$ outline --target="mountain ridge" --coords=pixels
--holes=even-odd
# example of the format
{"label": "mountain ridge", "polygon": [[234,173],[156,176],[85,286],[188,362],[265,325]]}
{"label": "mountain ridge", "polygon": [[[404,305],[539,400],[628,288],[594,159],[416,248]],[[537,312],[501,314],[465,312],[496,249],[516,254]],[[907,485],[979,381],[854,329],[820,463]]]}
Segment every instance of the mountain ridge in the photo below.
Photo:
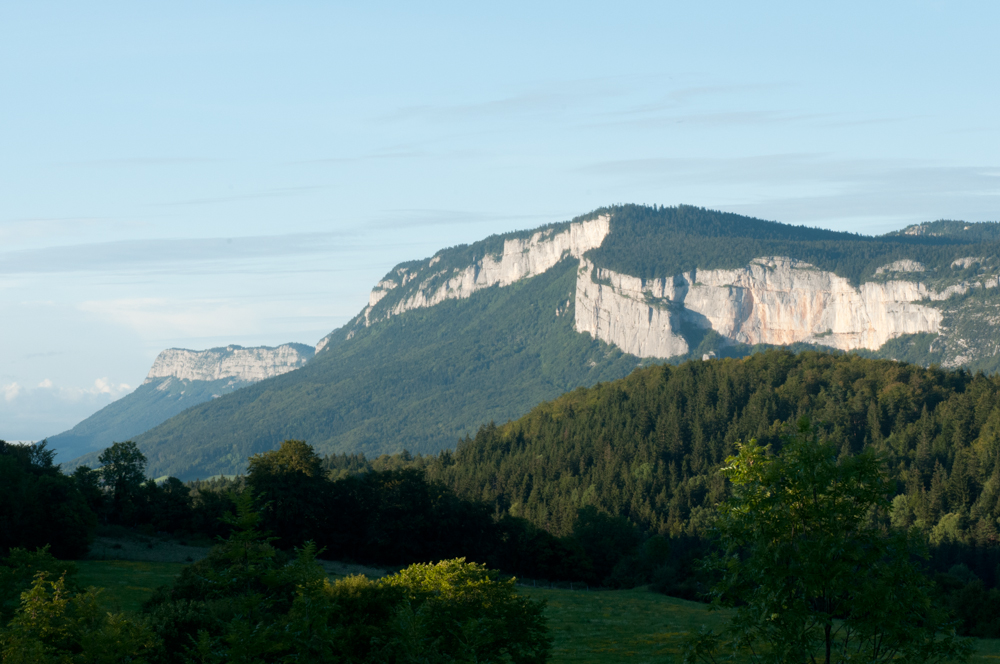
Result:
{"label": "mountain ridge", "polygon": [[[157,468],[212,474],[240,470],[227,461],[213,465],[211,450],[202,450],[187,469],[176,466],[167,450],[217,438],[208,448],[239,449],[242,456],[223,455],[240,465],[249,454],[274,447],[283,437],[308,438],[322,451],[431,452],[454,447],[457,438],[493,418],[514,418],[534,404],[517,396],[517,384],[534,384],[530,366],[563,377],[529,392],[532,400],[557,397],[551,390],[592,385],[591,366],[554,368],[559,352],[537,350],[554,339],[608,371],[601,380],[622,377],[642,362],[676,362],[712,351],[722,355],[746,354],[756,347],[797,344],[909,358],[993,370],[1000,366],[1000,349],[990,332],[1000,310],[1000,244],[993,224],[946,226],[944,230],[873,237],[795,226],[690,207],[613,206],[568,221],[441,250],[428,259],[397,264],[372,290],[368,304],[355,318],[323,338],[309,367],[254,385],[251,396],[228,395],[164,423],[136,438],[140,445],[156,450]],[[458,394],[445,376],[478,376]],[[463,334],[494,339],[492,348],[478,347]],[[522,345],[517,332],[531,326],[530,347]],[[356,369],[352,378],[332,367],[343,363]],[[512,333],[503,339],[492,333],[493,325]],[[404,383],[416,390],[409,394],[392,387]],[[518,319],[525,315],[542,316],[532,324]],[[508,359],[491,367],[493,353]],[[377,384],[396,401],[373,392]],[[489,392],[498,404],[484,402],[481,394]],[[600,353],[625,360],[601,361]],[[503,294],[519,288],[517,299]],[[970,231],[978,240],[964,241]]]}
{"label": "mountain ridge", "polygon": [[234,344],[200,351],[172,348],[159,353],[142,384],[132,392],[106,406],[68,430],[48,438],[50,449],[54,449],[62,460],[70,460],[139,435],[191,406],[207,401],[250,384],[303,366],[316,353],[313,346],[291,343],[273,347],[266,346],[246,348]]}

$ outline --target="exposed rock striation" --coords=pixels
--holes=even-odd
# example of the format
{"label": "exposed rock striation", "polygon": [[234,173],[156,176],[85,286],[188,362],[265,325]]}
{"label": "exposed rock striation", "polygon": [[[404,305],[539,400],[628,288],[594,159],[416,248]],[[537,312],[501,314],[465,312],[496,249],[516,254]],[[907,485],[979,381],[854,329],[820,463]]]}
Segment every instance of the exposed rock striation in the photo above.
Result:
{"label": "exposed rock striation", "polygon": [[686,354],[689,350],[688,343],[678,329],[682,321],[677,308],[672,306],[677,299],[676,279],[660,279],[646,280],[597,268],[584,258],[578,273],[575,312],[575,329],[618,347],[623,351],[639,357],[666,358]]}
{"label": "exposed rock striation", "polygon": [[315,355],[313,347],[301,344],[287,344],[276,347],[260,347],[246,348],[234,345],[200,351],[181,349],[166,349],[158,355],[144,382],[146,384],[162,378],[174,378],[187,381],[213,381],[228,379],[237,382],[254,382],[282,374],[305,365]]}
{"label": "exposed rock striation", "polygon": [[[929,268],[918,260],[900,259],[875,269],[876,280],[855,285],[848,279],[790,257],[759,257],[740,269],[695,270],[664,279],[644,279],[602,268],[585,257],[586,252],[600,247],[611,230],[608,214],[593,219],[541,230],[529,236],[504,239],[503,248],[470,263],[456,265],[447,249],[426,261],[398,266],[373,288],[368,305],[355,321],[365,327],[411,310],[430,307],[450,299],[465,299],[481,289],[507,285],[545,272],[567,257],[580,259],[574,311],[575,329],[642,358],[671,358],[691,353],[692,331],[711,329],[732,343],[785,345],[800,342],[813,343],[843,350],[878,349],[888,341],[904,335],[942,332],[943,310],[931,304],[979,288],[996,288],[999,280],[994,276],[932,288],[924,278]],[[973,257],[956,259],[952,267],[965,268],[983,260]],[[331,340],[330,335],[317,345],[318,352]]]}
{"label": "exposed rock striation", "polygon": [[887,340],[908,334],[941,332],[942,312],[928,303],[966,292],[973,287],[997,287],[996,278],[972,284],[961,283],[936,292],[921,282],[905,280],[868,282],[855,287],[846,279],[788,257],[759,258],[744,268],[733,270],[694,270],[672,278],[646,280],[594,267],[584,259],[577,284],[576,329],[641,357],[669,358],[689,352],[688,346],[680,331],[686,326],[710,328],[731,341],[752,345],[761,343],[779,345],[808,342],[844,350],[880,348]]}
{"label": "exposed rock striation", "polygon": [[[609,217],[605,215],[592,220],[570,224],[566,230],[559,232],[549,229],[537,232],[525,239],[505,239],[501,255],[487,255],[480,260],[463,268],[454,268],[450,271],[430,271],[440,260],[440,256],[433,257],[422,270],[405,267],[396,269],[396,279],[383,279],[371,292],[369,306],[364,313],[366,325],[414,309],[433,306],[448,299],[462,299],[481,289],[496,286],[508,286],[522,279],[542,274],[553,267],[566,256],[581,258],[585,252],[600,246],[609,231]],[[388,309],[373,314],[374,307],[393,289],[406,286],[419,277],[420,284]],[[443,278],[443,284],[432,283]]]}

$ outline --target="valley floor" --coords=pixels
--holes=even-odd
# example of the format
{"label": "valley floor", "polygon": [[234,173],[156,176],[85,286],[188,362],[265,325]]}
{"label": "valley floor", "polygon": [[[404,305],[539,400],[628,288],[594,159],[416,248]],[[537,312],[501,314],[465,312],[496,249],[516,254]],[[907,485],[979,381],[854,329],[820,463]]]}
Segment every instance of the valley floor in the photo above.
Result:
{"label": "valley floor", "polygon": [[[554,641],[551,661],[555,664],[606,664],[625,662],[637,664],[680,661],[680,644],[685,633],[704,624],[717,627],[723,616],[708,611],[705,605],[660,595],[643,589],[616,591],[590,591],[531,588],[524,587],[520,591],[533,598],[546,600],[548,618]],[[104,599],[109,610],[137,611],[158,586],[171,583],[186,563],[182,561],[126,560],[91,560],[78,561],[80,584],[105,588]],[[970,661],[976,663],[1000,661],[1000,640],[975,639],[977,652]],[[358,573],[379,574],[380,570],[327,561],[327,572],[334,577]],[[156,547],[138,549],[153,552]]]}

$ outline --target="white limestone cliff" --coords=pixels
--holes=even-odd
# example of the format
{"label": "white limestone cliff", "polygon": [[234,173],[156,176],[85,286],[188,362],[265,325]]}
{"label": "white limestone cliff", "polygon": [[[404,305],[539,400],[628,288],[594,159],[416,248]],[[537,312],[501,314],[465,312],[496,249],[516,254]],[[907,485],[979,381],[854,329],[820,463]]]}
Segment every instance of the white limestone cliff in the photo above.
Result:
{"label": "white limestone cliff", "polygon": [[168,349],[161,352],[156,359],[143,384],[162,378],[173,378],[184,380],[212,381],[226,379],[241,382],[254,382],[289,372],[306,364],[315,352],[311,347],[298,344],[288,344],[276,347],[259,347],[249,348],[233,345],[201,351],[181,349]]}
{"label": "white limestone cliff", "polygon": [[748,344],[766,343],[776,345],[809,342],[846,350],[862,348],[877,349],[890,339],[907,334],[941,331],[942,312],[923,302],[944,299],[973,287],[997,287],[996,278],[982,283],[955,285],[938,292],[917,281],[891,280],[883,283],[867,282],[856,288],[846,279],[794,259],[777,257],[754,260],[749,266],[734,270],[696,270],[668,279],[646,280],[597,268],[583,260],[577,284],[575,328],[641,357],[667,358],[688,352],[687,345],[677,331],[684,325],[710,328],[731,341]]}
{"label": "white limestone cliff", "polygon": [[641,357],[665,358],[686,354],[689,350],[687,342],[675,329],[683,321],[668,308],[651,304],[651,299],[675,300],[674,279],[645,280],[594,267],[590,262],[584,259],[578,272],[575,309],[575,329],[616,346],[625,352]]}
{"label": "white limestone cliff", "polygon": [[[918,261],[902,258],[876,269],[876,280],[856,286],[847,279],[789,257],[759,257],[740,269],[695,270],[666,279],[644,279],[596,267],[583,254],[602,245],[610,230],[610,218],[605,215],[588,221],[572,223],[563,230],[545,229],[526,238],[505,240],[502,252],[486,256],[470,265],[448,265],[444,251],[427,261],[398,267],[375,286],[358,321],[365,327],[413,309],[431,307],[447,300],[467,298],[481,289],[507,285],[544,273],[569,256],[580,260],[573,317],[575,329],[639,357],[668,358],[690,353],[689,340],[695,328],[710,329],[734,343],[784,345],[799,342],[813,343],[843,350],[877,349],[898,336],[920,333],[948,333],[942,328],[943,310],[930,304],[974,289],[1000,287],[1000,278],[992,275],[935,289],[927,284],[941,276]],[[955,260],[951,267],[966,268],[984,259],[968,257]],[[317,353],[335,337],[333,333],[317,343]],[[569,303],[556,309],[557,316],[568,310]],[[344,338],[351,339],[358,328],[350,328]]]}
{"label": "white limestone cliff", "polygon": [[[595,219],[573,223],[565,230],[558,233],[551,229],[536,232],[528,239],[505,239],[502,253],[496,256],[488,255],[473,264],[461,269],[456,268],[451,271],[428,271],[441,260],[438,255],[429,260],[425,269],[397,268],[399,283],[391,279],[382,280],[370,294],[369,305],[363,313],[366,325],[414,309],[433,306],[448,299],[463,299],[482,289],[494,286],[506,286],[522,279],[542,274],[553,267],[566,256],[581,258],[586,251],[599,247],[610,230],[610,220],[606,214]],[[421,278],[420,284],[408,295],[388,309],[372,315],[373,309],[392,289],[405,286],[416,278]],[[430,282],[439,277],[446,277],[445,282],[430,288]]]}

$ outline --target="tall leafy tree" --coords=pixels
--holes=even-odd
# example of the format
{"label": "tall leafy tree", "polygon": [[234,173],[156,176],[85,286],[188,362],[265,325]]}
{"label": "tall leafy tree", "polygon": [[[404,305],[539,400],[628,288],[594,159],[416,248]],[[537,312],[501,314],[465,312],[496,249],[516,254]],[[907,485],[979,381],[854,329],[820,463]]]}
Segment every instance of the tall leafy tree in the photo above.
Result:
{"label": "tall leafy tree", "polygon": [[264,526],[276,535],[280,544],[287,547],[298,545],[324,530],[328,516],[325,501],[329,488],[322,469],[322,461],[311,446],[300,440],[285,440],[278,449],[250,457],[247,484],[251,493],[259,499]]}
{"label": "tall leafy tree", "polygon": [[972,647],[956,638],[944,612],[934,607],[928,582],[911,560],[912,546],[906,533],[888,534],[873,524],[872,514],[889,508],[890,484],[883,470],[883,460],[871,450],[854,456],[842,453],[841,445],[820,439],[805,420],[800,420],[798,434],[784,439],[780,454],[772,456],[754,441],[739,446],[722,471],[734,486],[734,496],[720,506],[717,526],[723,551],[713,562],[722,578],[713,590],[716,605],[734,609],[729,626],[723,636],[705,631],[693,638],[685,660],[714,662],[718,651],[741,652],[751,661],[784,664],[796,662],[926,662],[968,660]]}
{"label": "tall leafy tree", "polygon": [[72,558],[84,555],[93,536],[96,519],[74,480],[59,472],[59,467],[53,464],[53,454],[44,441],[34,445],[17,445],[0,441],[0,556],[15,547],[33,549],[51,544],[52,553],[63,558]]}
{"label": "tall leafy tree", "polygon": [[103,451],[99,457],[101,477],[104,485],[111,490],[112,518],[117,521],[128,522],[133,516],[140,491],[145,478],[146,458],[133,441],[115,442]]}

